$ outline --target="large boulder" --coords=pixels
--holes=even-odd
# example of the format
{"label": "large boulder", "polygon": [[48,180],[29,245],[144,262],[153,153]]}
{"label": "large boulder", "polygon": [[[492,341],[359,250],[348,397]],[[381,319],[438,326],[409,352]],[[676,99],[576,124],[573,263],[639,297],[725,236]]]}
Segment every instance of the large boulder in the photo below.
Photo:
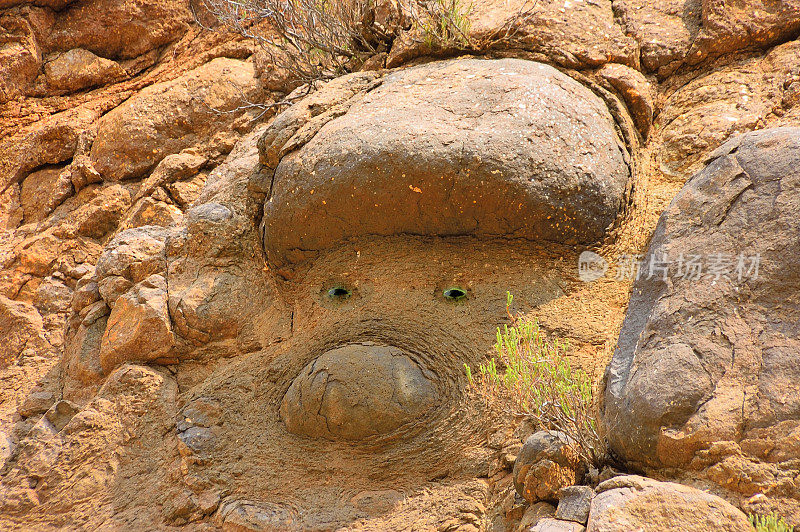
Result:
{"label": "large boulder", "polygon": [[104,116],[98,123],[98,133],[91,149],[91,162],[105,180],[114,181],[141,177],[165,157],[192,146],[201,145],[229,126],[240,114],[219,111],[230,111],[244,104],[247,99],[254,101],[257,97],[252,64],[230,58],[217,58],[175,80],[150,86]]}
{"label": "large boulder", "polygon": [[635,530],[645,532],[658,532],[668,530],[710,530],[730,532],[751,532],[753,528],[745,514],[721,498],[687,486],[670,482],[661,482],[642,477],[632,475],[613,478],[600,484],[596,490],[596,495],[592,500],[586,532],[625,532]]}
{"label": "large boulder", "polygon": [[[618,139],[612,117],[602,100],[583,85],[547,65],[515,59],[493,60],[464,59],[427,64],[388,74],[348,100],[329,109],[309,108],[310,117],[327,116],[324,126],[312,119],[290,140],[268,129],[262,147],[263,161],[276,168],[265,206],[263,228],[266,250],[271,263],[282,265],[307,257],[307,253],[329,248],[342,239],[366,234],[469,235],[496,237],[514,237],[572,243],[591,243],[600,240],[620,209],[629,176],[626,151]],[[278,116],[273,129],[286,126],[286,120]],[[289,109],[286,116],[294,116],[298,110]],[[278,162],[275,153],[285,154]],[[363,76],[353,79],[363,84]]]}
{"label": "large boulder", "polygon": [[[800,258],[794,251],[800,246],[800,128],[778,128],[745,134],[730,140],[713,153],[705,169],[685,184],[660,219],[640,271],[612,361],[607,371],[604,414],[612,450],[624,460],[651,467],[701,467],[737,453],[751,471],[746,475],[732,466],[708,472],[720,484],[748,495],[780,488],[782,477],[794,478],[800,453],[796,437],[800,422],[800,311],[798,305]],[[720,450],[720,442],[729,442],[726,453]]]}

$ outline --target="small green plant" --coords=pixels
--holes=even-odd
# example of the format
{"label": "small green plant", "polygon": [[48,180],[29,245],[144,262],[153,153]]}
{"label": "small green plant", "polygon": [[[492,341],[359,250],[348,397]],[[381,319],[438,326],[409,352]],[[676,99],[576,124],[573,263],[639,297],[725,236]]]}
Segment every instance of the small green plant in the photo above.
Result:
{"label": "small green plant", "polygon": [[507,312],[512,324],[498,328],[494,355],[485,363],[480,364],[476,373],[467,365],[464,365],[471,391],[479,396],[488,405],[518,416],[530,417],[539,427],[561,431],[575,442],[576,451],[584,462],[597,466],[604,462],[606,455],[605,441],[598,431],[594,389],[589,376],[583,371],[572,366],[567,356],[569,343],[546,339],[536,320],[526,320],[511,313],[512,295],[507,293]]}
{"label": "small green plant", "polygon": [[770,513],[766,515],[760,515],[750,514],[749,517],[751,523],[757,532],[794,532],[794,527],[789,525],[783,518],[774,513]]}

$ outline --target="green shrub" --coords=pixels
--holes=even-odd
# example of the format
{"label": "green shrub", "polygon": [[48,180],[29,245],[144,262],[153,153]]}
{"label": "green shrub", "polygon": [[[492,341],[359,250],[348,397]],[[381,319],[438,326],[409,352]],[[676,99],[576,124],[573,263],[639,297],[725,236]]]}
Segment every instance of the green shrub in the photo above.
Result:
{"label": "green shrub", "polygon": [[494,355],[488,362],[480,364],[476,373],[465,363],[470,390],[479,397],[489,406],[517,416],[529,417],[539,427],[563,432],[576,443],[576,451],[585,462],[597,466],[602,464],[606,457],[606,444],[598,429],[594,388],[590,378],[585,372],[572,366],[567,356],[569,346],[567,342],[546,339],[537,322],[527,320],[511,314],[510,309],[513,298],[508,292],[507,311],[512,323],[497,329],[497,336]]}
{"label": "green shrub", "polygon": [[770,513],[766,515],[758,515],[750,514],[749,518],[754,527],[757,532],[793,532],[794,528],[786,523],[784,519],[774,513]]}

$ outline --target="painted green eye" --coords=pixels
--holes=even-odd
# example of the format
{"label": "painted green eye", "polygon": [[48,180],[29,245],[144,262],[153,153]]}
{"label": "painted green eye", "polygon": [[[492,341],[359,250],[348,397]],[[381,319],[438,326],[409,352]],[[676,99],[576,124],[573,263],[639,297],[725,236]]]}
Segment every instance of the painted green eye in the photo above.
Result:
{"label": "painted green eye", "polygon": [[456,287],[451,287],[443,291],[443,296],[447,301],[452,302],[461,301],[467,298],[467,293],[464,289]]}
{"label": "painted green eye", "polygon": [[327,292],[327,297],[332,300],[342,301],[350,297],[351,293],[348,289],[340,286],[330,288]]}

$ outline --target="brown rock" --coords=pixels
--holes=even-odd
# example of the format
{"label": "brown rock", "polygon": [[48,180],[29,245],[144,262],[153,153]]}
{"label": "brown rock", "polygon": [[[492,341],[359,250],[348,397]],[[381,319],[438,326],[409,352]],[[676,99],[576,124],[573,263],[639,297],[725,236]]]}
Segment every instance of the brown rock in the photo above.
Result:
{"label": "brown rock", "polygon": [[641,66],[647,71],[656,73],[661,77],[666,77],[682,65],[689,50],[700,29],[702,8],[700,0],[664,0],[657,2],[649,2],[645,0],[622,0],[614,4],[615,11],[627,33],[635,37],[641,44]]}
{"label": "brown rock", "polygon": [[130,209],[125,218],[120,224],[121,230],[145,226],[152,226],[169,227],[177,224],[182,217],[182,212],[178,207],[166,203],[162,201],[158,201],[150,197],[147,197],[140,200]]}
{"label": "brown rock", "polygon": [[587,529],[582,524],[571,521],[568,521],[551,518],[545,518],[538,521],[536,525],[531,528],[529,532],[583,532]]}
{"label": "brown rock", "polygon": [[297,517],[291,510],[275,504],[265,503],[254,503],[247,501],[232,500],[223,502],[218,513],[223,532],[245,532],[258,531],[275,532],[291,528],[297,522]]}
{"label": "brown rock", "polygon": [[129,292],[117,299],[108,321],[101,343],[99,355],[100,364],[105,374],[109,374],[115,368],[128,361],[136,361],[145,362],[166,356],[171,351],[174,341],[167,309],[166,281],[161,275],[152,275],[137,285]]}
{"label": "brown rock", "polygon": [[766,0],[750,0],[744,5],[731,0],[702,0],[702,24],[701,29],[687,55],[687,63],[697,64],[709,58],[741,50],[750,50],[765,47],[792,38],[800,29],[800,0],[786,0],[776,3]]}
{"label": "brown rock", "polygon": [[637,530],[645,532],[669,530],[710,530],[748,532],[754,530],[746,515],[723,499],[696,489],[674,483],[660,482],[642,477],[623,476],[601,483],[597,488],[597,494],[592,500],[587,532],[619,532]]}
{"label": "brown rock", "polygon": [[183,181],[167,184],[166,188],[169,192],[170,196],[177,202],[180,207],[185,209],[199,197],[207,178],[207,174],[203,173],[188,181]]}
{"label": "brown rock", "polygon": [[48,85],[55,89],[72,92],[91,87],[118,81],[126,76],[125,71],[114,61],[102,58],[85,49],[77,48],[63,53],[48,61],[44,66],[45,77]]}
{"label": "brown rock", "polygon": [[691,81],[671,95],[659,116],[660,128],[657,154],[660,170],[681,183],[702,168],[704,159],[716,148],[733,135],[751,130],[780,116],[784,125],[796,125],[800,110],[791,97],[793,83],[800,80],[800,42],[794,41],[776,47],[763,57],[742,60]]}
{"label": "brown rock", "polygon": [[0,105],[19,96],[24,95],[38,74],[41,62],[41,52],[35,38],[33,30],[26,19],[15,13],[11,12],[0,16],[0,34],[3,38],[0,42]]}
{"label": "brown rock", "polygon": [[281,416],[289,431],[301,435],[331,439],[358,440],[391,432],[402,425],[422,416],[436,404],[438,398],[434,384],[419,366],[401,350],[372,344],[352,344],[326,352],[305,368],[293,382],[283,399],[280,410]]}
{"label": "brown rock", "polygon": [[530,504],[524,513],[516,529],[517,532],[529,532],[532,527],[544,519],[554,517],[556,509],[552,504],[545,502],[535,502],[537,503]]}
{"label": "brown rock", "polygon": [[579,480],[579,460],[570,445],[568,437],[562,433],[549,431],[539,431],[528,437],[515,463],[513,473],[514,485],[517,493],[529,502],[546,501],[557,501],[560,489],[576,484]]}
{"label": "brown rock", "polygon": [[96,278],[101,281],[105,278],[112,276],[122,277],[128,280],[133,284],[139,283],[154,274],[164,272],[166,268],[165,254],[165,242],[169,232],[159,227],[140,227],[121,232],[109,242],[96,264]]}
{"label": "brown rock", "polygon": [[143,54],[155,48],[177,40],[187,29],[187,24],[191,19],[191,14],[187,4],[178,0],[163,0],[156,2],[141,0],[80,0],[71,4],[58,16],[47,41],[48,48],[54,50],[86,49],[101,57],[110,58],[132,58]]}
{"label": "brown rock", "polygon": [[73,193],[73,187],[70,178],[70,172],[58,167],[50,167],[29,174],[21,184],[20,200],[24,215],[23,223],[34,223],[42,220],[67,198]]}
{"label": "brown rock", "polygon": [[169,155],[160,161],[148,178],[143,181],[139,189],[134,197],[134,201],[151,194],[158,187],[194,176],[203,165],[207,163],[207,158],[190,152],[182,152],[175,154]]}
{"label": "brown rock", "polygon": [[71,224],[78,234],[94,238],[101,238],[115,228],[123,215],[130,206],[130,193],[123,187],[119,185],[113,185],[101,189],[93,199],[75,211],[72,215]]}
{"label": "brown rock", "polygon": [[67,111],[54,115],[16,134],[0,140],[0,190],[11,184],[19,182],[32,171],[49,164],[57,164],[68,160],[75,154],[80,127],[93,118],[92,113],[81,113],[86,115],[77,117]]}
{"label": "brown rock", "polygon": [[56,400],[52,392],[40,389],[34,389],[25,399],[19,407],[17,411],[19,415],[25,418],[41,414],[49,410]]}
{"label": "brown rock", "polygon": [[[686,467],[696,453],[718,442],[756,438],[750,432],[800,420],[800,366],[798,362],[797,307],[788,303],[800,289],[795,255],[784,251],[800,245],[800,189],[800,128],[776,128],[749,133],[733,138],[714,152],[704,170],[691,178],[662,215],[643,263],[660,265],[663,257],[696,257],[702,269],[690,275],[678,271],[675,262],[666,274],[643,275],[636,283],[614,356],[608,369],[604,417],[613,451],[625,460],[655,466]],[[787,461],[787,474],[797,475],[797,466]],[[797,461],[800,448],[782,457]]]}
{"label": "brown rock", "polygon": [[24,215],[20,202],[20,188],[17,183],[13,183],[8,186],[4,192],[0,193],[0,230],[5,229],[15,229],[19,226],[23,219]]}
{"label": "brown rock", "polygon": [[[567,242],[593,242],[599,240],[617,216],[629,175],[625,150],[618,141],[612,119],[604,103],[588,89],[549,66],[529,61],[465,59],[428,64],[392,73],[361,98],[325,111],[304,101],[275,119],[260,143],[262,162],[276,168],[271,196],[265,203],[262,227],[264,243],[270,263],[279,267],[299,261],[348,237],[390,234],[504,236]],[[314,120],[325,117],[328,123],[299,125],[312,108]],[[283,127],[295,123],[296,134]],[[354,80],[364,80],[362,72]]]}
{"label": "brown rock", "polygon": [[239,115],[235,113],[216,113],[214,109],[229,111],[244,103],[242,98],[257,99],[252,65],[238,60],[218,58],[172,81],[150,86],[104,116],[99,122],[97,136],[91,149],[91,159],[95,169],[109,182],[140,177],[152,168],[166,156],[207,141],[218,131],[228,127]]}
{"label": "brown rock", "polygon": [[51,234],[40,234],[32,237],[22,242],[16,250],[19,268],[22,272],[42,276],[47,275],[50,271],[50,267],[56,260],[58,256],[59,240]]}
{"label": "brown rock", "polygon": [[610,83],[622,96],[630,112],[639,133],[646,139],[653,121],[654,109],[654,90],[648,80],[639,72],[624,65],[610,63],[603,66],[597,74]]}
{"label": "brown rock", "polygon": [[557,519],[576,522],[585,525],[589,515],[591,501],[594,494],[592,488],[585,486],[569,486],[561,489],[558,495],[559,503],[555,515]]}

